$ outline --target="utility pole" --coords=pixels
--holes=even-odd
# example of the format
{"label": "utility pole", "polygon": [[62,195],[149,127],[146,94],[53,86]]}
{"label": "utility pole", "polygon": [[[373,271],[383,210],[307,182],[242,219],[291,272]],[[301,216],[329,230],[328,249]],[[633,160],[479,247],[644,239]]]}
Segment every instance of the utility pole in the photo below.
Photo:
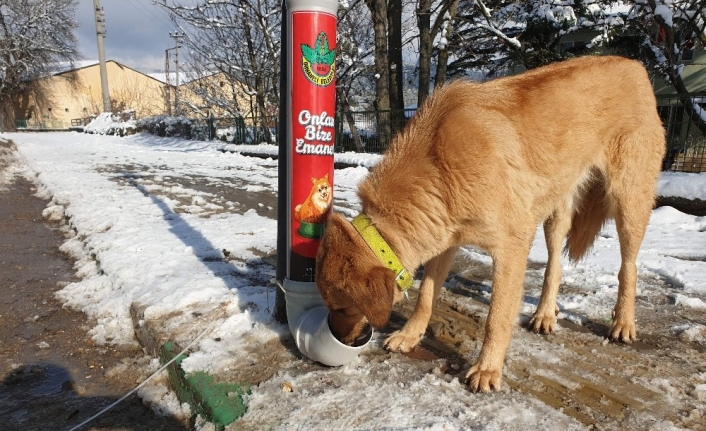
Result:
{"label": "utility pole", "polygon": [[169,48],[165,50],[165,103],[166,111],[168,116],[172,116],[171,85],[172,87],[171,76],[171,68],[170,51],[174,50],[174,48]]}
{"label": "utility pole", "polygon": [[174,46],[175,54],[175,67],[176,73],[175,96],[175,104],[174,115],[180,115],[179,102],[179,87],[180,83],[179,78],[180,73],[179,68],[179,50],[180,44],[184,36],[184,33],[180,33],[177,31],[169,33],[170,37],[175,40],[175,48]]}
{"label": "utility pole", "polygon": [[93,0],[94,6],[96,28],[99,62],[101,83],[103,104],[103,108],[104,112],[111,112],[111,105],[109,91],[106,65],[105,61],[104,40],[106,34],[104,30],[103,25],[105,22],[103,9],[100,5],[100,0]]}

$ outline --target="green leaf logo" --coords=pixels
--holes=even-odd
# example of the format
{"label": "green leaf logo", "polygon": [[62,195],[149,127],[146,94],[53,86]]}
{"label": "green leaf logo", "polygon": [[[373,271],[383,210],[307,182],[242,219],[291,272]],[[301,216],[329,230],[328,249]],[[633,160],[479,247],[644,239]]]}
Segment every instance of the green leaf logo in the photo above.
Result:
{"label": "green leaf logo", "polygon": [[335,49],[330,49],[328,36],[323,31],[318,34],[313,47],[306,44],[301,44],[302,62],[302,70],[308,80],[318,86],[326,87],[333,82],[335,75]]}
{"label": "green leaf logo", "polygon": [[332,65],[335,59],[335,49],[331,50],[329,47],[329,43],[328,38],[325,32],[321,32],[317,37],[313,48],[305,44],[301,45],[302,54],[307,61],[312,64],[324,64],[330,66]]}

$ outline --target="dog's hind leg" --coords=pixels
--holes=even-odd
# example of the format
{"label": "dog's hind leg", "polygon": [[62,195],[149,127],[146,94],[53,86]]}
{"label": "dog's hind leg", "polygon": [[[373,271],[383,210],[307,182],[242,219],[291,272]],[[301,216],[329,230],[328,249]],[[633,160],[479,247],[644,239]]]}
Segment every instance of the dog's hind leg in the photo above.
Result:
{"label": "dog's hind leg", "polygon": [[568,203],[557,210],[544,222],[544,231],[548,254],[548,261],[545,271],[542,291],[538,306],[529,323],[529,328],[535,332],[541,332],[546,334],[555,332],[556,316],[559,311],[556,302],[562,275],[561,261],[562,257],[562,244],[571,226],[572,207]]}
{"label": "dog's hind leg", "polygon": [[458,247],[452,247],[441,254],[431,259],[425,266],[418,299],[414,311],[404,326],[399,330],[392,333],[384,342],[384,347],[391,351],[407,352],[413,349],[421,340],[427,328],[428,323],[431,316],[434,304],[443,283],[447,276]]}
{"label": "dog's hind leg", "polygon": [[652,134],[638,133],[625,137],[621,147],[617,148],[618,157],[622,158],[623,163],[612,163],[613,170],[608,172],[609,180],[608,196],[612,205],[620,245],[621,265],[618,275],[618,296],[613,313],[613,322],[610,331],[610,338],[628,343],[636,339],[635,302],[637,275],[636,259],[655,203],[655,183],[658,177],[662,158],[661,143],[663,132],[660,128]]}
{"label": "dog's hind leg", "polygon": [[503,364],[523,295],[523,285],[531,241],[534,234],[534,226],[529,224],[523,237],[507,235],[507,242],[500,248],[492,253],[494,261],[493,266],[493,281],[491,301],[489,312],[485,327],[485,335],[483,345],[477,363],[466,373],[466,379],[474,392],[480,391],[487,392],[493,389],[500,389]]}
{"label": "dog's hind leg", "polygon": [[613,313],[613,321],[610,333],[610,338],[628,343],[636,339],[635,308],[635,300],[637,276],[636,260],[649,218],[653,203],[647,201],[651,198],[638,194],[632,198],[626,199],[624,195],[616,204],[616,226],[620,243],[621,255],[621,265],[618,275],[618,296]]}

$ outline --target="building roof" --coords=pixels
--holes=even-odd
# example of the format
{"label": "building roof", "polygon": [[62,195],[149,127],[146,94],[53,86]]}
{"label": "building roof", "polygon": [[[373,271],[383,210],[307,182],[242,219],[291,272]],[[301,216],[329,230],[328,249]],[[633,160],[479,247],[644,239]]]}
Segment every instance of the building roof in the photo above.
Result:
{"label": "building roof", "polygon": [[[76,71],[92,67],[98,66],[100,62],[93,60],[84,60],[86,61],[81,61],[70,63],[61,64],[57,67],[57,71],[53,72],[51,76],[59,76],[67,73]],[[148,74],[144,73],[118,62],[114,60],[107,60],[106,63],[112,63],[116,64],[120,68],[128,69],[134,72],[155,80],[159,81],[163,83],[165,82],[154,77],[153,74]]]}

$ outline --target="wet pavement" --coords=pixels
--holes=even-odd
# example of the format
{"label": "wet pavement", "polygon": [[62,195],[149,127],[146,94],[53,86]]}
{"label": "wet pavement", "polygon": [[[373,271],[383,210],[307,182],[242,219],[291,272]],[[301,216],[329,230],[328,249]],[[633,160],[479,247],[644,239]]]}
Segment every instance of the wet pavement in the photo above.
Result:
{"label": "wet pavement", "polygon": [[[71,429],[121,397],[147,377],[144,373],[155,366],[138,345],[112,346],[96,346],[87,333],[91,326],[83,313],[65,308],[54,297],[54,292],[73,280],[73,262],[58,249],[65,239],[57,222],[46,222],[41,218],[46,202],[33,195],[36,191],[32,183],[20,176],[9,183],[0,184],[0,405],[1,429],[6,431],[57,430]],[[144,404],[135,394],[81,429],[86,430],[168,430],[179,431],[192,429],[184,420],[158,414]],[[8,158],[12,145],[0,141],[0,179],[10,177]]]}

